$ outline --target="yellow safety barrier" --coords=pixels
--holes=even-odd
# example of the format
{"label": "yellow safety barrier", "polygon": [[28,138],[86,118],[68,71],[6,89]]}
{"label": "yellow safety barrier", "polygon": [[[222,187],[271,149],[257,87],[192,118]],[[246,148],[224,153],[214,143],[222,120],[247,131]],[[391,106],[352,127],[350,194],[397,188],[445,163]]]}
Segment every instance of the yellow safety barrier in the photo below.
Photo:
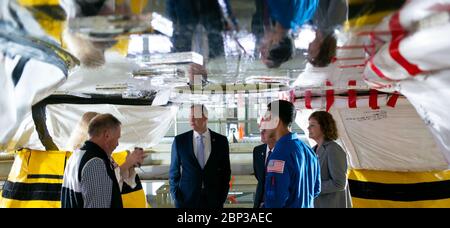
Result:
{"label": "yellow safety barrier", "polygon": [[36,151],[27,149],[17,150],[17,153],[8,178],[3,187],[2,198],[0,202],[0,207],[26,208],[33,207],[60,207],[60,202],[61,188],[63,177],[65,163],[71,152],[53,151]]}
{"label": "yellow safety barrier", "polygon": [[375,207],[392,208],[443,207],[450,208],[450,170],[423,172],[396,172],[384,171],[362,170],[351,170],[349,174],[349,182],[353,205],[354,207],[371,208]]}
{"label": "yellow safety barrier", "polygon": [[[60,0],[18,0],[19,4],[28,8],[33,15],[36,20],[41,26],[43,30],[57,41],[63,46],[62,35],[64,29],[65,23],[65,13],[59,4]],[[130,0],[130,7],[132,14],[140,14],[146,7],[148,3],[148,0]],[[111,49],[125,56],[128,51],[129,39],[120,39]],[[122,4],[123,0],[121,1],[117,0],[115,4]]]}

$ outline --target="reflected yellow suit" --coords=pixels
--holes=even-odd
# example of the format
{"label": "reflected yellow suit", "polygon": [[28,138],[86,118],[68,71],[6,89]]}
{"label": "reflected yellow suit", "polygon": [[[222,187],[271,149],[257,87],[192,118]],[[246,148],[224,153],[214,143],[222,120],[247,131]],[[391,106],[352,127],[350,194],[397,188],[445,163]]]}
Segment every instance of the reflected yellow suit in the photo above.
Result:
{"label": "reflected yellow suit", "polygon": [[[32,13],[45,32],[61,44],[61,46],[65,47],[62,40],[62,34],[65,24],[66,17],[64,10],[60,7],[59,2],[61,0],[17,0],[21,5],[27,7]],[[133,14],[140,14],[147,5],[149,0],[129,0],[131,10]],[[120,39],[112,48],[112,50],[116,51],[123,55],[126,55],[128,50],[128,40],[124,39]],[[126,0],[116,0],[116,5],[120,5],[126,2]]]}
{"label": "reflected yellow suit", "polygon": [[349,6],[349,17],[344,26],[345,30],[347,31],[350,29],[361,28],[359,27],[370,25],[375,25],[379,23],[388,15],[392,13],[397,10],[404,4],[405,0],[378,0],[374,1],[368,0],[348,0]]}

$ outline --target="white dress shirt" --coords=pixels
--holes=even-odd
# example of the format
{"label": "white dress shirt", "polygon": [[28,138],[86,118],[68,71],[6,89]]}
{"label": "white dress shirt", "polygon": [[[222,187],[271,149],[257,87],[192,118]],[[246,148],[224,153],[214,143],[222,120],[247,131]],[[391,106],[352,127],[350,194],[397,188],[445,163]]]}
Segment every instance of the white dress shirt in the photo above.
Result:
{"label": "white dress shirt", "polygon": [[269,153],[270,150],[268,144],[266,147],[265,159],[265,163],[266,165],[267,161]]}
{"label": "white dress shirt", "polygon": [[[205,160],[205,164],[204,164],[205,166],[209,158],[211,151],[211,137],[209,129],[207,129],[207,130],[203,135],[204,150],[205,156],[204,155]],[[193,138],[193,145],[194,153],[197,159],[197,137],[201,135],[198,132],[194,131]]]}

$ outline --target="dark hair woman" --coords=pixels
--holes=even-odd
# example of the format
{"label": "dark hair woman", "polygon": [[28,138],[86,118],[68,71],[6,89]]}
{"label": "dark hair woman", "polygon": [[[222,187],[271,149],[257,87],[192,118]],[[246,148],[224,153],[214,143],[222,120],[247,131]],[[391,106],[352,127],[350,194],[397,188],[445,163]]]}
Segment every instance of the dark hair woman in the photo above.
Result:
{"label": "dark hair woman", "polygon": [[343,149],[335,141],[338,137],[338,133],[335,121],[330,113],[323,111],[315,111],[309,118],[309,124],[308,129],[309,133],[309,137],[317,142],[317,144],[313,149],[317,154],[319,158],[321,177],[321,194],[315,199],[314,206],[317,208],[347,208],[352,207],[351,198],[347,178],[347,156]]}

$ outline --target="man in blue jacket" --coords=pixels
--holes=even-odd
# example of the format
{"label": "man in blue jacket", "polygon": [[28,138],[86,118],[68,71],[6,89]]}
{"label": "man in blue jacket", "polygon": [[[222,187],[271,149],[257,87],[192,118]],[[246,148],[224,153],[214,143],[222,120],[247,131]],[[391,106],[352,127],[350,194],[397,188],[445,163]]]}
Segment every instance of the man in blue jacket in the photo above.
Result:
{"label": "man in blue jacket", "polygon": [[313,208],[314,198],[318,196],[320,192],[320,168],[317,156],[310,147],[305,144],[300,140],[295,132],[290,132],[291,125],[295,119],[296,113],[294,105],[288,101],[280,100],[272,102],[268,105],[268,110],[261,123],[261,128],[266,129],[269,136],[274,136],[277,142],[272,153],[268,158],[268,162],[266,170],[265,186],[264,203],[263,207],[268,208]]}
{"label": "man in blue jacket", "polygon": [[172,147],[170,170],[169,175],[170,189],[176,208],[222,208],[228,194],[230,177],[231,172],[229,154],[229,146],[227,138],[207,128],[207,109],[202,105],[193,105],[191,108],[190,123],[193,130],[184,133],[175,137]]}

